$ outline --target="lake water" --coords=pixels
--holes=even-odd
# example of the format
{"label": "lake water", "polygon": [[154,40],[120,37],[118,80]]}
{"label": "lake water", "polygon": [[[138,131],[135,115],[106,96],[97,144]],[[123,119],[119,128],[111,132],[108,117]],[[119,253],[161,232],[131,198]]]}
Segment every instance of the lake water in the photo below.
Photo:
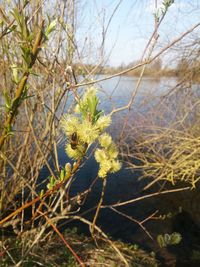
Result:
{"label": "lake water", "polygon": [[[153,242],[137,224],[109,209],[102,209],[97,222],[105,232],[114,238],[118,238],[124,241],[138,244],[142,247],[150,251],[156,251],[162,262],[163,266],[200,266],[200,229],[199,188],[196,190],[185,192],[157,197],[119,208],[118,210],[137,220],[142,220],[157,210],[160,215],[170,213],[175,215],[171,218],[163,221],[153,220],[149,221],[145,226],[152,235],[154,239]],[[138,125],[151,123],[156,121],[162,125],[166,125],[177,116],[181,115],[176,103],[177,99],[169,99],[170,104],[169,109],[165,114],[165,119],[158,121],[153,117],[154,111],[163,110],[161,104],[163,97],[176,86],[177,82],[174,78],[168,78],[156,79],[144,78],[140,85],[132,106],[129,118],[129,124],[135,121]],[[104,204],[109,204],[124,201],[144,195],[152,191],[145,192],[143,190],[146,181],[139,181],[140,173],[134,173],[127,169],[127,167],[124,163],[122,170],[117,173],[109,176],[105,195]],[[125,106],[129,101],[138,79],[123,76],[104,81],[99,84],[99,95],[101,102],[100,107],[107,113],[117,108]],[[91,157],[78,172],[71,188],[71,194],[74,195],[87,189],[95,178],[98,171],[98,167],[93,157]],[[182,233],[183,241],[176,247],[172,246],[165,249],[160,250],[156,242],[156,236],[159,234],[175,232],[174,231]],[[116,140],[121,132],[123,120],[127,113],[127,109],[113,115],[113,122],[109,130]],[[101,190],[101,180],[99,180],[94,187],[81,210],[84,212],[92,207],[98,202]],[[59,147],[59,163],[64,166],[68,160],[63,145]],[[195,93],[199,91],[199,86],[193,85],[192,89]],[[93,214],[91,211],[85,217],[92,218]],[[81,229],[86,231],[85,225],[81,225]],[[181,205],[183,212],[178,212]],[[104,76],[98,76],[99,79]],[[72,226],[76,226],[74,222]],[[76,225],[80,228],[80,224]]]}

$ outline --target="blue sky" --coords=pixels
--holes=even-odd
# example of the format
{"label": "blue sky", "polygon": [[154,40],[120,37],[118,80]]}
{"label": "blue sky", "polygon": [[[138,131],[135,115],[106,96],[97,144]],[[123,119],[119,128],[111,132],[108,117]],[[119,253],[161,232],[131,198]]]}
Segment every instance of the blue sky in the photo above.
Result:
{"label": "blue sky", "polygon": [[[105,49],[104,53],[107,57],[107,64],[114,66],[118,66],[122,64],[127,64],[139,59],[147,42],[154,29],[153,0],[122,0],[110,23],[105,40]],[[88,56],[91,52],[91,59],[95,57],[98,62],[100,53],[99,49],[102,39],[102,26],[104,21],[105,25],[109,22],[110,17],[120,0],[88,0],[83,6],[84,12],[81,13],[84,22],[83,25],[77,25],[81,28],[79,32],[81,39],[84,35],[86,40],[91,42],[91,46],[88,50]],[[166,45],[172,40],[188,29],[193,25],[200,21],[200,0],[175,0],[175,2],[170,8],[159,30],[159,39],[156,50]],[[157,0],[158,4],[163,1]]]}

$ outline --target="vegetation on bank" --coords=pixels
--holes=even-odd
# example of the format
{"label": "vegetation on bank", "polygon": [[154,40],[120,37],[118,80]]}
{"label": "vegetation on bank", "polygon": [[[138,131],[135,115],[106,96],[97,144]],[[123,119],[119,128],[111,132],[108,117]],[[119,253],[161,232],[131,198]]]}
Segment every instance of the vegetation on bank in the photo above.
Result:
{"label": "vegetation on bank", "polygon": [[[98,241],[98,246],[95,245],[93,239],[77,232],[75,228],[71,230],[66,230],[63,234],[63,236],[77,254],[87,266],[94,267],[99,266],[103,266],[124,267],[125,265],[123,261],[116,252],[111,249],[106,240],[102,240]],[[75,259],[69,250],[67,250],[58,236],[50,236],[44,241],[39,241],[37,245],[31,253],[24,258],[21,266],[26,267],[34,267],[38,266],[53,267],[76,267],[80,266]],[[155,258],[155,252],[148,253],[141,249],[137,245],[131,244],[125,244],[120,241],[112,241],[116,248],[120,250],[124,258],[126,258],[129,266],[140,267],[154,267],[158,266],[158,262]],[[21,260],[21,250],[24,249],[24,246],[27,241],[27,246],[33,237],[34,233],[20,239],[16,239],[12,237],[6,239],[4,244],[12,254],[12,259],[4,251],[0,252],[5,254],[1,258],[1,267],[8,267],[13,266],[14,263]]]}
{"label": "vegetation on bank", "polygon": [[[175,67],[172,68],[168,66],[163,66],[161,59],[157,59],[151,63],[146,66],[143,76],[155,78],[170,77],[175,77],[182,81],[183,75],[185,80],[185,81],[194,82],[200,83],[200,64],[198,60],[196,60],[185,57],[179,59]],[[140,63],[138,60],[138,62],[134,62],[127,65],[122,65],[117,67],[107,66],[98,66],[90,64],[84,66],[91,72],[95,68],[97,74],[109,75],[114,75],[125,71],[131,69],[122,75],[133,77],[140,77],[142,67],[139,67],[133,70],[130,70]],[[81,64],[75,63],[74,68],[75,72],[79,75],[85,75],[84,71],[82,71]]]}

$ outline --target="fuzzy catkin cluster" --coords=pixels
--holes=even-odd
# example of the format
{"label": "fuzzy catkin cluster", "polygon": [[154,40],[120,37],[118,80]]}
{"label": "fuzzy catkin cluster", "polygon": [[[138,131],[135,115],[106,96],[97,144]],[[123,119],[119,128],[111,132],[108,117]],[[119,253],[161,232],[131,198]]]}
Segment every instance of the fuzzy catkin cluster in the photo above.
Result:
{"label": "fuzzy catkin cluster", "polygon": [[[66,148],[66,152],[69,157],[74,159],[76,160],[83,157],[86,147],[88,147],[98,138],[101,133],[110,123],[110,117],[106,116],[102,116],[97,122],[97,123],[93,125],[90,121],[80,119],[71,115],[65,115],[62,122],[63,128],[64,129],[67,136],[69,142],[67,143]],[[72,149],[70,141],[73,133],[76,133],[77,137],[77,144],[76,149]]]}
{"label": "fuzzy catkin cluster", "polygon": [[[86,151],[87,146],[88,147],[99,137],[103,130],[109,126],[111,122],[110,116],[103,115],[99,117],[100,113],[97,109],[98,100],[96,96],[96,90],[93,88],[89,88],[86,92],[83,98],[77,105],[74,111],[75,115],[68,114],[64,115],[62,120],[61,125],[68,139],[68,142],[66,146],[66,152],[69,157],[73,159],[77,160],[83,157]],[[73,133],[76,133],[77,139],[76,149],[72,148],[71,144],[71,140]]]}
{"label": "fuzzy catkin cluster", "polygon": [[73,115],[68,114],[64,115],[62,120],[61,125],[68,139],[68,142],[66,146],[66,152],[69,157],[75,160],[81,159],[85,155],[88,148],[93,142],[98,141],[101,147],[95,151],[95,160],[99,163],[100,167],[98,174],[100,178],[105,178],[109,172],[117,172],[121,167],[121,163],[117,160],[118,152],[117,148],[112,139],[110,135],[106,133],[101,133],[110,125],[111,121],[110,116],[103,115],[103,112],[97,109],[99,103],[99,99],[97,97],[95,88],[92,87],[88,89],[83,97],[76,106]]}
{"label": "fuzzy catkin cluster", "polygon": [[97,162],[98,162],[100,166],[98,174],[99,177],[104,178],[106,177],[108,173],[113,173],[119,171],[121,167],[121,163],[117,160],[118,152],[117,148],[112,139],[110,135],[106,133],[103,133],[99,138],[99,142],[102,148],[97,149],[95,152],[95,158]]}

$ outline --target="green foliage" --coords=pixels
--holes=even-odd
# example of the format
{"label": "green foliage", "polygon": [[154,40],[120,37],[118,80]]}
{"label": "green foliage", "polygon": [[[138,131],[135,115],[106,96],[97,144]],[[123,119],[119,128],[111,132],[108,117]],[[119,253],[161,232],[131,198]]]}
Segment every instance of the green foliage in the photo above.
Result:
{"label": "green foliage", "polygon": [[158,235],[157,237],[157,241],[160,247],[161,248],[165,247],[169,245],[174,245],[179,244],[182,238],[180,234],[180,233],[175,232],[171,234]]}
{"label": "green foliage", "polygon": [[[17,34],[20,41],[19,44],[20,44],[20,48],[22,52],[22,58],[24,59],[25,67],[26,68],[28,68],[32,61],[32,42],[34,38],[34,34],[29,30],[27,22],[28,19],[23,12],[21,12],[16,8],[14,8],[11,12],[11,13],[15,20],[17,25],[15,25],[14,32],[15,30],[15,34]],[[15,74],[13,70],[13,74],[15,83],[17,83],[18,77],[17,79],[16,72],[15,70]]]}
{"label": "green foliage", "polygon": [[99,103],[99,100],[96,95],[96,90],[94,87],[90,87],[86,92],[83,98],[78,104],[76,109],[78,113],[81,112],[84,119],[89,119],[92,123],[93,124],[97,122],[102,113],[102,111],[97,110],[97,107]]}
{"label": "green foliage", "polygon": [[163,3],[163,4],[167,10],[172,4],[173,4],[175,0],[164,0]]}
{"label": "green foliage", "polygon": [[21,35],[21,39],[26,41],[29,36],[29,31],[27,25],[27,16],[26,18],[22,12],[21,14],[17,8],[14,8],[11,12],[11,13],[15,19],[15,21],[16,21],[19,28],[17,32]]}
{"label": "green foliage", "polygon": [[[54,30],[56,23],[55,21],[50,22],[46,30],[46,34],[44,37],[44,21],[41,22],[40,27],[36,27],[32,29],[31,24],[32,23],[28,23],[28,18],[25,14],[25,9],[21,9],[17,7],[10,11],[11,16],[14,18],[13,22],[13,26],[8,27],[8,32],[6,29],[6,35],[14,30],[14,34],[16,42],[16,48],[11,54],[11,63],[9,67],[12,71],[12,81],[16,86],[16,90],[13,92],[8,94],[9,90],[4,90],[5,114],[5,118],[2,133],[0,147],[2,146],[5,140],[9,135],[13,135],[12,128],[15,122],[15,119],[19,112],[19,108],[25,99],[29,98],[28,93],[28,89],[27,81],[29,77],[32,73],[31,70],[36,60],[41,47],[44,43],[46,37]],[[17,55],[12,58],[12,54],[19,55],[19,48],[21,51],[20,59]]]}
{"label": "green foliage", "polygon": [[[47,189],[52,190],[55,185],[68,179],[71,175],[71,164],[69,163],[67,163],[64,168],[63,167],[58,175],[58,179],[56,179],[52,176],[49,176],[49,183],[47,185]],[[40,197],[42,197],[44,193],[44,192],[41,191],[40,193]]]}
{"label": "green foliage", "polygon": [[11,109],[11,105],[12,107],[11,103],[11,101],[12,103],[11,98],[7,90],[4,90],[3,93],[5,104],[6,111],[9,112]]}
{"label": "green foliage", "polygon": [[49,179],[49,183],[47,184],[47,188],[50,190],[55,186],[58,181],[52,176],[50,176]]}
{"label": "green foliage", "polygon": [[49,35],[54,31],[55,31],[57,23],[57,19],[55,19],[51,21],[50,22],[50,17],[49,20],[49,25],[47,26],[44,34],[47,40],[49,39]]}
{"label": "green foliage", "polygon": [[174,0],[163,0],[161,5],[156,11],[154,14],[155,18],[159,21],[161,17],[165,15],[167,12],[169,8],[174,2]]}
{"label": "green foliage", "polygon": [[39,197],[42,198],[44,194],[44,190],[43,188],[39,194]]}

